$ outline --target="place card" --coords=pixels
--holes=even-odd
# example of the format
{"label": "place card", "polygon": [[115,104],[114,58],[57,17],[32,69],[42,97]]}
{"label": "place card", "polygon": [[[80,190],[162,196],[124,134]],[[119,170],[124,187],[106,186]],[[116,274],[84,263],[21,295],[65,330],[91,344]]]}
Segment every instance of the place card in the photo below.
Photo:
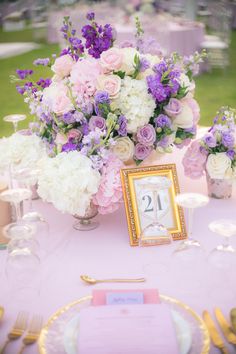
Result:
{"label": "place card", "polygon": [[144,301],[142,292],[125,292],[127,293],[119,292],[121,293],[113,292],[108,292],[106,295],[106,304],[109,305],[128,305],[139,304],[143,304]]}
{"label": "place card", "polygon": [[80,315],[80,332],[78,346],[78,352],[82,354],[145,354],[143,353],[154,354],[158,353],[165,354],[179,354],[178,344],[170,310],[166,304],[151,304],[147,305],[125,305],[88,307],[81,310]]}
{"label": "place card", "polygon": [[91,305],[94,306],[109,305],[107,301],[107,294],[111,294],[113,293],[117,295],[118,294],[142,293],[143,297],[143,303],[146,304],[156,304],[161,302],[160,299],[159,294],[157,289],[111,289],[113,290],[107,289],[101,289],[97,290],[93,290],[92,294],[92,298]]}

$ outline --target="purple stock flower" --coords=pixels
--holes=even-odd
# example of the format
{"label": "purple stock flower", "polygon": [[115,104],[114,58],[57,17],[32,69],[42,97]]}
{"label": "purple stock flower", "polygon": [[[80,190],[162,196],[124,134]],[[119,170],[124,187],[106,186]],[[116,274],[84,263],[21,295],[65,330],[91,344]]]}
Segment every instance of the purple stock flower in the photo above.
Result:
{"label": "purple stock flower", "polygon": [[62,146],[62,152],[68,152],[72,151],[77,150],[77,144],[75,144],[71,142],[68,142]]}
{"label": "purple stock flower", "polygon": [[166,62],[163,60],[159,63],[154,65],[153,67],[153,71],[156,73],[161,73],[161,74],[168,70],[168,66]]}
{"label": "purple stock flower", "polygon": [[89,125],[86,123],[82,125],[82,131],[83,135],[88,135],[89,133]]}
{"label": "purple stock flower", "polygon": [[25,92],[26,91],[24,87],[17,85],[16,86],[16,90],[17,90],[19,94],[23,95]]}
{"label": "purple stock flower", "polygon": [[165,100],[168,96],[169,93],[167,91],[160,81],[160,75],[158,74],[154,75],[151,75],[146,78],[148,87],[148,90],[156,100],[156,101],[161,102],[165,101]]}
{"label": "purple stock flower", "polygon": [[90,130],[96,130],[94,129],[99,128],[101,130],[105,130],[106,128],[106,122],[104,118],[99,116],[92,116],[89,121],[89,126]]}
{"label": "purple stock flower", "polygon": [[33,70],[27,70],[29,69],[23,70],[18,69],[17,68],[16,73],[21,80],[25,79],[26,77],[31,75],[33,74]]}
{"label": "purple stock flower", "polygon": [[94,12],[91,12],[87,13],[86,17],[89,21],[93,21],[95,19],[95,15]]}
{"label": "purple stock flower", "polygon": [[235,140],[233,135],[229,132],[223,132],[222,135],[222,143],[225,147],[230,148],[232,148],[234,145]]}
{"label": "purple stock flower", "polygon": [[144,72],[146,70],[150,67],[150,62],[144,57],[143,56],[140,60],[140,72]]}
{"label": "purple stock flower", "polygon": [[118,123],[119,127],[118,130],[118,134],[123,137],[126,136],[127,136],[127,120],[125,116],[121,115],[118,119]]}
{"label": "purple stock flower", "polygon": [[214,148],[217,144],[217,142],[215,136],[209,133],[207,134],[203,137],[203,139],[204,143],[208,146],[212,148]]}
{"label": "purple stock flower", "polygon": [[93,25],[87,25],[83,26],[82,31],[82,35],[85,40],[85,46],[88,50],[88,53],[95,58],[99,58],[102,52],[107,50],[112,46],[113,40],[113,31],[112,27],[108,24],[104,26],[98,25],[97,23],[93,23]]}
{"label": "purple stock flower", "polygon": [[44,66],[48,66],[50,62],[50,58],[40,58],[36,59],[33,63],[36,67],[37,66],[41,65]]}
{"label": "purple stock flower", "polygon": [[160,45],[156,40],[155,38],[151,37],[143,39],[144,38],[139,38],[137,41],[137,45],[136,45],[140,53],[144,54],[148,54],[160,56],[162,57],[163,55]]}
{"label": "purple stock flower", "polygon": [[142,127],[138,128],[137,134],[137,138],[138,142],[144,145],[148,146],[152,146],[154,143],[156,139],[156,133],[154,128],[151,124],[147,124]]}
{"label": "purple stock flower", "polygon": [[161,114],[155,118],[154,121],[156,128],[159,127],[163,128],[164,127],[169,127],[171,126],[171,122],[170,118],[167,115]]}
{"label": "purple stock flower", "polygon": [[139,160],[143,160],[149,156],[152,151],[153,150],[151,146],[147,146],[140,143],[138,143],[135,145],[135,149],[134,154],[135,159]]}
{"label": "purple stock flower", "polygon": [[45,78],[47,79],[39,78],[41,79],[36,82],[38,86],[42,87],[43,88],[49,87],[51,83],[52,82],[50,78]]}
{"label": "purple stock flower", "polygon": [[62,119],[66,124],[71,124],[75,123],[76,119],[75,115],[71,112],[66,112],[68,113],[63,114]]}
{"label": "purple stock flower", "polygon": [[234,160],[236,153],[234,150],[228,150],[226,153],[227,156],[232,160]]}

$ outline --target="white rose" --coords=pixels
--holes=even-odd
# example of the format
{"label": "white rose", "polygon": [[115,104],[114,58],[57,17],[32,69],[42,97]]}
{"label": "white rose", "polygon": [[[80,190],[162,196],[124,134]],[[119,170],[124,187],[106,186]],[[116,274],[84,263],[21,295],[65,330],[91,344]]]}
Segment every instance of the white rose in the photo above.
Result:
{"label": "white rose", "polygon": [[133,158],[134,150],[134,144],[130,139],[129,137],[121,137],[116,140],[116,144],[114,145],[113,150],[114,154],[121,160],[123,161],[127,161]]}
{"label": "white rose", "polygon": [[232,173],[231,160],[224,152],[219,152],[221,153],[211,154],[209,155],[207,160],[206,167],[208,173],[211,178],[218,179],[230,178],[232,177]]}
{"label": "white rose", "polygon": [[138,51],[134,48],[130,47],[126,48],[122,48],[123,59],[122,64],[120,70],[121,71],[125,72],[127,75],[131,75],[133,74],[135,69],[134,68],[135,66],[134,61],[135,55],[139,55]]}
{"label": "white rose", "polygon": [[187,129],[192,127],[194,123],[194,118],[193,113],[190,107],[186,104],[183,104],[182,102],[182,109],[180,113],[175,117],[173,121],[174,125],[178,127],[183,129]]}
{"label": "white rose", "polygon": [[98,90],[104,91],[108,92],[110,98],[116,98],[120,90],[121,86],[121,80],[119,76],[115,75],[100,75],[97,80],[98,82],[97,86]]}

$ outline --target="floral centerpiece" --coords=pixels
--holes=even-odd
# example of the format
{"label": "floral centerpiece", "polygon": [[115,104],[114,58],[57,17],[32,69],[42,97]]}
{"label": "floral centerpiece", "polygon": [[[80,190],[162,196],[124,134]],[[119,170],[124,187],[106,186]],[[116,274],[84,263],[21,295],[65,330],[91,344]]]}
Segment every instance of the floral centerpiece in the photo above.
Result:
{"label": "floral centerpiece", "polygon": [[209,195],[218,198],[226,198],[231,196],[232,186],[232,181],[236,176],[236,127],[235,125],[236,111],[230,108],[222,107],[217,114],[214,120],[214,124],[202,138],[193,142],[187,150],[183,159],[184,170],[186,175],[192,178],[199,178],[205,174],[207,178]]}
{"label": "floral centerpiece", "polygon": [[[52,202],[59,209],[65,212],[84,214],[92,201],[98,208],[100,213],[112,212],[119,206],[122,196],[119,171],[123,164],[133,160],[138,164],[145,160],[153,151],[171,152],[173,146],[181,147],[188,144],[195,137],[197,124],[199,117],[199,106],[193,97],[195,85],[192,76],[197,73],[198,65],[204,55],[197,53],[189,58],[182,58],[176,53],[165,59],[162,54],[148,54],[146,42],[142,38],[142,27],[137,19],[136,47],[132,47],[130,43],[115,47],[115,32],[109,23],[103,26],[96,23],[94,13],[88,13],[87,18],[89,23],[82,28],[82,39],[78,38],[69,17],[65,17],[61,31],[68,44],[58,57],[38,59],[33,64],[51,67],[52,77],[33,81],[33,70],[16,70],[17,77],[12,77],[19,93],[23,95],[35,120],[30,126],[31,130],[42,138],[47,145],[48,153],[51,159],[46,163],[39,180],[39,193],[44,199]],[[75,188],[79,189],[74,193]]]}

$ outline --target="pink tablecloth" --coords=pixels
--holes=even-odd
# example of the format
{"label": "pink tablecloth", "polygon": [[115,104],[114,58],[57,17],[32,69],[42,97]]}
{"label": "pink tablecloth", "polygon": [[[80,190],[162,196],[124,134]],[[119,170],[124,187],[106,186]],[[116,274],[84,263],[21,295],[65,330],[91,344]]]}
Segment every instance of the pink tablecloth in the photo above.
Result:
{"label": "pink tablecloth", "polygon": [[[100,227],[94,231],[86,232],[75,231],[72,227],[74,221],[71,216],[61,214],[50,205],[37,201],[37,205],[47,218],[51,228],[51,240],[48,244],[54,244],[54,250],[49,257],[42,262],[42,283],[40,297],[33,304],[27,303],[23,304],[33,313],[39,313],[43,315],[45,320],[60,307],[87,294],[91,294],[92,288],[107,288],[107,284],[100,284],[92,287],[82,283],[80,279],[80,274],[88,274],[97,278],[122,277],[138,277],[145,276],[148,281],[140,286],[147,288],[157,287],[161,293],[177,298],[190,306],[201,316],[203,309],[207,309],[213,314],[214,307],[219,306],[227,317],[230,309],[236,306],[236,278],[234,274],[235,268],[227,271],[218,269],[212,266],[203,258],[186,265],[174,260],[172,253],[178,244],[177,241],[170,245],[154,247],[130,247],[129,245],[125,214],[123,206],[113,215],[99,216]],[[202,244],[207,254],[218,244],[222,241],[220,237],[211,233],[207,226],[210,221],[220,218],[235,218],[236,194],[235,192],[230,200],[211,200],[208,206],[196,211],[194,222],[194,235]],[[4,320],[1,324],[0,343],[2,343],[16,316],[16,311],[21,310],[23,305],[16,302],[15,295],[9,293],[4,273],[6,251],[0,251],[0,305],[4,306],[6,314]],[[206,193],[206,184],[204,179],[193,181],[183,176],[183,170],[180,161],[182,153],[178,151],[174,155],[170,155],[160,162],[176,162],[177,166],[181,190],[188,191]],[[16,353],[20,345],[18,340],[16,343],[10,344],[6,353]],[[112,288],[135,288],[130,284],[112,284]],[[37,347],[35,345],[25,351],[32,354],[37,353]],[[211,354],[220,352],[215,348],[211,348]],[[153,265],[153,272],[150,268],[145,274],[149,264]],[[232,244],[236,247],[236,238],[232,240]],[[233,348],[229,346],[230,353],[233,353]]]}

